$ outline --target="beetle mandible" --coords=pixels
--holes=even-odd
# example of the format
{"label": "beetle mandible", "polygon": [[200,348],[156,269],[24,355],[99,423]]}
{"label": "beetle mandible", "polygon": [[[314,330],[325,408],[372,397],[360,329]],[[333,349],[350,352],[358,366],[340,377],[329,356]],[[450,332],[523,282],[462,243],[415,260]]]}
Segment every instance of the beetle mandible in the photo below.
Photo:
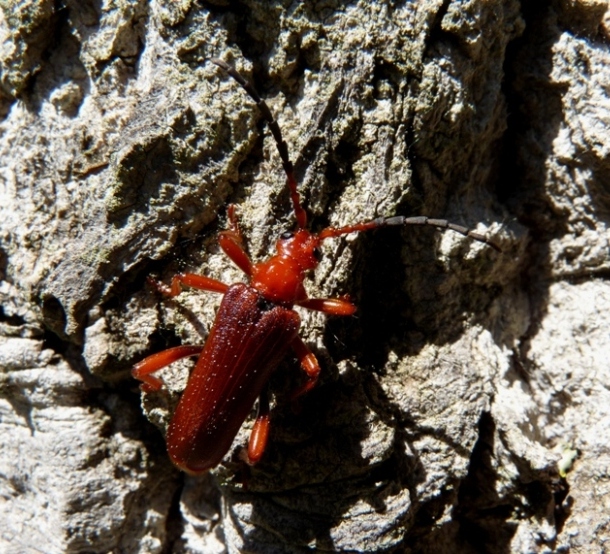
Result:
{"label": "beetle mandible", "polygon": [[187,473],[200,474],[220,463],[258,397],[258,412],[250,437],[247,453],[248,461],[253,464],[261,459],[268,439],[270,423],[270,411],[266,388],[267,381],[289,350],[293,351],[308,379],[295,393],[297,397],[313,388],[320,372],[320,366],[315,356],[298,335],[300,320],[294,305],[331,315],[346,316],[354,314],[356,308],[347,297],[322,299],[308,297],[303,284],[306,274],[319,264],[319,246],[327,239],[387,226],[426,225],[452,230],[500,250],[491,240],[465,227],[440,219],[401,216],[383,217],[342,227],[328,227],[316,234],[307,230],[307,214],[302,206],[287,146],[280,129],[269,108],[249,82],[233,67],[218,59],[210,59],[241,85],[258,107],[274,138],[285,173],[297,226],[296,231],[283,233],[276,245],[277,253],[264,262],[253,263],[247,255],[233,204],[228,207],[228,228],[220,233],[218,239],[221,249],[249,277],[249,283],[228,285],[212,278],[189,273],[174,275],[170,287],[149,279],[155,288],[169,297],[177,296],[184,286],[224,294],[213,325],[204,346],[177,346],[147,357],[133,367],[132,375],[143,382],[141,389],[146,392],[160,389],[163,383],[153,373],[182,358],[199,356],[168,427],[166,439],[169,456],[176,466]]}

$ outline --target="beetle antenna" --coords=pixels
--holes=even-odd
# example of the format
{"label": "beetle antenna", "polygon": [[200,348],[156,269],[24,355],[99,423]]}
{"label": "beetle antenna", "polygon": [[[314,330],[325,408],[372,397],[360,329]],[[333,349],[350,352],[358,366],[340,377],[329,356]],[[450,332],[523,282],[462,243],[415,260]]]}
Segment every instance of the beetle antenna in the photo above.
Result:
{"label": "beetle antenna", "polygon": [[428,225],[442,229],[448,229],[461,234],[474,240],[487,244],[497,251],[501,252],[501,248],[491,240],[480,234],[466,227],[448,221],[444,219],[435,219],[424,216],[409,217],[401,216],[387,217],[389,218],[382,217],[366,222],[358,223],[339,228],[329,227],[322,230],[317,237],[322,240],[329,238],[336,237],[354,232],[359,232],[371,230],[376,228],[389,226]]}
{"label": "beetle antenna", "polygon": [[287,183],[297,222],[299,228],[305,228],[307,224],[307,215],[300,202],[300,198],[294,173],[294,168],[289,156],[287,144],[283,138],[279,125],[272,115],[271,111],[266,103],[259,95],[252,84],[243,77],[234,67],[219,59],[211,57],[210,61],[225,71],[236,81],[237,81],[256,104],[266,122],[274,138],[282,163],[287,179]]}

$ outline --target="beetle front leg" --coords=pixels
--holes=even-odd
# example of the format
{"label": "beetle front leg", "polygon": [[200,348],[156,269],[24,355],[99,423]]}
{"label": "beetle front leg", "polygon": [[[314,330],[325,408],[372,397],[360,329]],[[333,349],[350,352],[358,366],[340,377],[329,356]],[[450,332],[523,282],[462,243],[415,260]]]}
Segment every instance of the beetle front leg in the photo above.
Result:
{"label": "beetle front leg", "polygon": [[245,250],[243,237],[240,230],[235,212],[235,207],[232,203],[228,208],[229,228],[219,233],[218,238],[219,245],[225,253],[246,275],[251,276],[252,272],[252,264]]}
{"label": "beetle front leg", "polygon": [[270,427],[270,409],[267,385],[260,394],[259,400],[257,417],[250,435],[247,454],[249,464],[255,464],[261,459],[267,444]]}
{"label": "beetle front leg", "polygon": [[159,390],[163,385],[163,381],[151,374],[160,370],[174,362],[184,358],[200,354],[204,347],[202,346],[180,346],[173,347],[152,355],[135,364],[132,369],[132,376],[137,379],[143,382],[140,387],[143,392],[150,392]]}
{"label": "beetle front leg", "polygon": [[303,370],[308,375],[308,380],[292,394],[292,398],[294,399],[311,390],[315,385],[321,370],[319,363],[316,357],[313,353],[298,335],[293,341],[291,345],[298,359]]}

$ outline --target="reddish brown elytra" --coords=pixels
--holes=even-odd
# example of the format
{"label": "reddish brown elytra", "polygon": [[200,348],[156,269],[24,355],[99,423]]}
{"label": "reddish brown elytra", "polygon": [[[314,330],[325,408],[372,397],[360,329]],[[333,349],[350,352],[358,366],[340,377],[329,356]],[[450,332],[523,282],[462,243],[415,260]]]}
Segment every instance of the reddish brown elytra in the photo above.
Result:
{"label": "reddish brown elytra", "polygon": [[250,84],[232,67],[219,59],[211,59],[213,63],[220,67],[241,85],[258,106],[273,135],[284,167],[298,230],[283,234],[277,243],[277,253],[264,262],[253,263],[247,255],[233,205],[228,208],[229,228],[219,234],[219,243],[223,251],[249,278],[250,284],[226,284],[208,277],[188,273],[175,275],[169,287],[149,279],[154,287],[167,296],[177,296],[184,286],[225,294],[205,346],[178,346],[150,356],[134,366],[132,375],[143,382],[141,388],[145,391],[159,390],[163,382],[151,374],[184,357],[199,356],[167,430],[167,449],[173,463],[180,469],[192,474],[200,474],[220,463],[257,398],[259,402],[258,414],[251,434],[247,453],[250,463],[256,463],[262,456],[268,439],[270,423],[266,384],[272,373],[290,349],[296,356],[308,379],[296,395],[308,392],[315,384],[321,369],[317,359],[298,335],[300,320],[294,305],[332,315],[349,316],[357,309],[347,298],[316,299],[308,298],[303,284],[306,274],[318,265],[320,244],[327,239],[386,226],[429,225],[455,231],[499,250],[490,240],[464,227],[441,219],[397,216],[372,220],[338,228],[328,227],[316,234],[307,230],[307,215],[300,202],[292,164],[278,124],[265,103]]}

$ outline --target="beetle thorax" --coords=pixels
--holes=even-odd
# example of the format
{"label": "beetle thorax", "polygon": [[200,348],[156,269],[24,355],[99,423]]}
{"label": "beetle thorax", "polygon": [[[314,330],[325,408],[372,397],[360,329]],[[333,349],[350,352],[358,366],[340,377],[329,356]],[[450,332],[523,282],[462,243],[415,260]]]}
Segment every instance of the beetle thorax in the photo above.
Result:
{"label": "beetle thorax", "polygon": [[277,242],[277,254],[267,261],[254,265],[252,269],[251,286],[258,290],[267,300],[281,304],[290,305],[307,298],[303,283],[307,271],[313,269],[318,265],[317,248],[320,241],[317,236],[312,234],[303,229],[284,237]]}
{"label": "beetle thorax", "polygon": [[299,266],[295,263],[293,259],[277,255],[265,262],[255,264],[252,268],[251,286],[260,292],[265,299],[279,304],[290,305],[306,297],[303,285],[304,275]]}

